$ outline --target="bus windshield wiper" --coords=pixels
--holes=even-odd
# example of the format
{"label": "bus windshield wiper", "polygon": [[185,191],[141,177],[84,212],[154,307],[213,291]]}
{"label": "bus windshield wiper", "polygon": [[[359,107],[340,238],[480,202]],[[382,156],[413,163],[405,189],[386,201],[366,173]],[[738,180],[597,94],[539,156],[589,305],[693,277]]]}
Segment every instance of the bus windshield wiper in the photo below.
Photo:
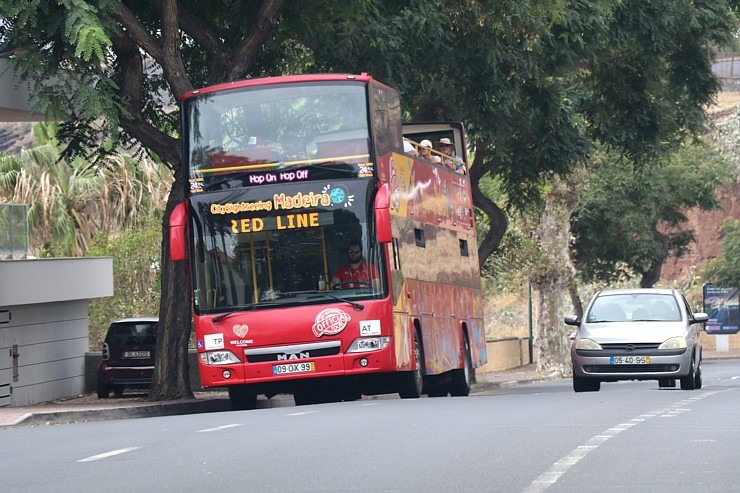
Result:
{"label": "bus windshield wiper", "polygon": [[350,304],[354,308],[359,311],[364,310],[364,305],[333,294],[327,291],[320,291],[316,290],[314,291],[306,291],[306,294],[312,294],[329,297],[338,301],[344,302]]}
{"label": "bus windshield wiper", "polygon": [[237,305],[234,308],[226,312],[220,314],[213,318],[211,322],[216,323],[222,319],[232,314],[242,311],[246,311],[254,308],[258,304],[252,303],[247,304]]}

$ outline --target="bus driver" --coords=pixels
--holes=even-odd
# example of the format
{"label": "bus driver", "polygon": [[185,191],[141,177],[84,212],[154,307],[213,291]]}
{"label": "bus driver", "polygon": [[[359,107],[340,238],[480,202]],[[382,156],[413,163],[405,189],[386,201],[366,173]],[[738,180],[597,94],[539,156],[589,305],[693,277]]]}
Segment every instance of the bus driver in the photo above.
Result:
{"label": "bus driver", "polygon": [[376,266],[366,261],[363,257],[361,244],[356,241],[348,243],[348,263],[338,268],[331,279],[329,286],[330,289],[339,289],[364,287],[372,285],[376,287],[379,282],[379,272]]}

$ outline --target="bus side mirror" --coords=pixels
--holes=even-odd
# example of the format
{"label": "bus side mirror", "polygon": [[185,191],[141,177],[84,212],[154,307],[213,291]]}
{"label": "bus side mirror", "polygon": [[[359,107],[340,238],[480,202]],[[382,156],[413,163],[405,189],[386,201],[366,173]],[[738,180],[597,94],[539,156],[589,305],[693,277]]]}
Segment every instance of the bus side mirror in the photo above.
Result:
{"label": "bus side mirror", "polygon": [[169,237],[170,257],[172,261],[180,261],[185,259],[185,232],[186,216],[187,216],[185,203],[179,203],[173,210],[170,216],[169,227]]}
{"label": "bus side mirror", "polygon": [[390,243],[392,239],[391,219],[389,206],[390,202],[390,194],[388,184],[383,184],[378,190],[375,198],[375,202],[374,206],[375,210],[375,218],[377,239],[380,244]]}

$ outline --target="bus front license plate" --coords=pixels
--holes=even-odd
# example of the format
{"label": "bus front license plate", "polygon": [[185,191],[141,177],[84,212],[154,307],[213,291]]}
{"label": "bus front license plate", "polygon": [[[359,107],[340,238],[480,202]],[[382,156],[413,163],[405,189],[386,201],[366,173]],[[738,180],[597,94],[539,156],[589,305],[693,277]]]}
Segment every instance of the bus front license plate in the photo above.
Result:
{"label": "bus front license plate", "polygon": [[296,373],[312,372],[315,371],[315,363],[311,361],[312,362],[305,362],[285,364],[273,365],[273,373],[276,375]]}
{"label": "bus front license plate", "polygon": [[639,364],[650,364],[650,356],[611,356],[611,365]]}

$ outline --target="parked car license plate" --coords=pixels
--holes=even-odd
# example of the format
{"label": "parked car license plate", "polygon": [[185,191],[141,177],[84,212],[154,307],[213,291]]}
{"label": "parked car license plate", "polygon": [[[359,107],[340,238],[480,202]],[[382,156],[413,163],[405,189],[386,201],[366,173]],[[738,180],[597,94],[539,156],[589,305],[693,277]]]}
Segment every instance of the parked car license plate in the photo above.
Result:
{"label": "parked car license plate", "polygon": [[611,364],[614,365],[641,364],[650,364],[650,356],[611,356]]}
{"label": "parked car license plate", "polygon": [[273,372],[275,375],[295,373],[311,372],[315,371],[315,364],[312,360],[311,362],[305,362],[273,365]]}
{"label": "parked car license plate", "polygon": [[151,355],[150,351],[125,351],[121,354],[123,358],[127,358],[138,359],[149,358]]}

